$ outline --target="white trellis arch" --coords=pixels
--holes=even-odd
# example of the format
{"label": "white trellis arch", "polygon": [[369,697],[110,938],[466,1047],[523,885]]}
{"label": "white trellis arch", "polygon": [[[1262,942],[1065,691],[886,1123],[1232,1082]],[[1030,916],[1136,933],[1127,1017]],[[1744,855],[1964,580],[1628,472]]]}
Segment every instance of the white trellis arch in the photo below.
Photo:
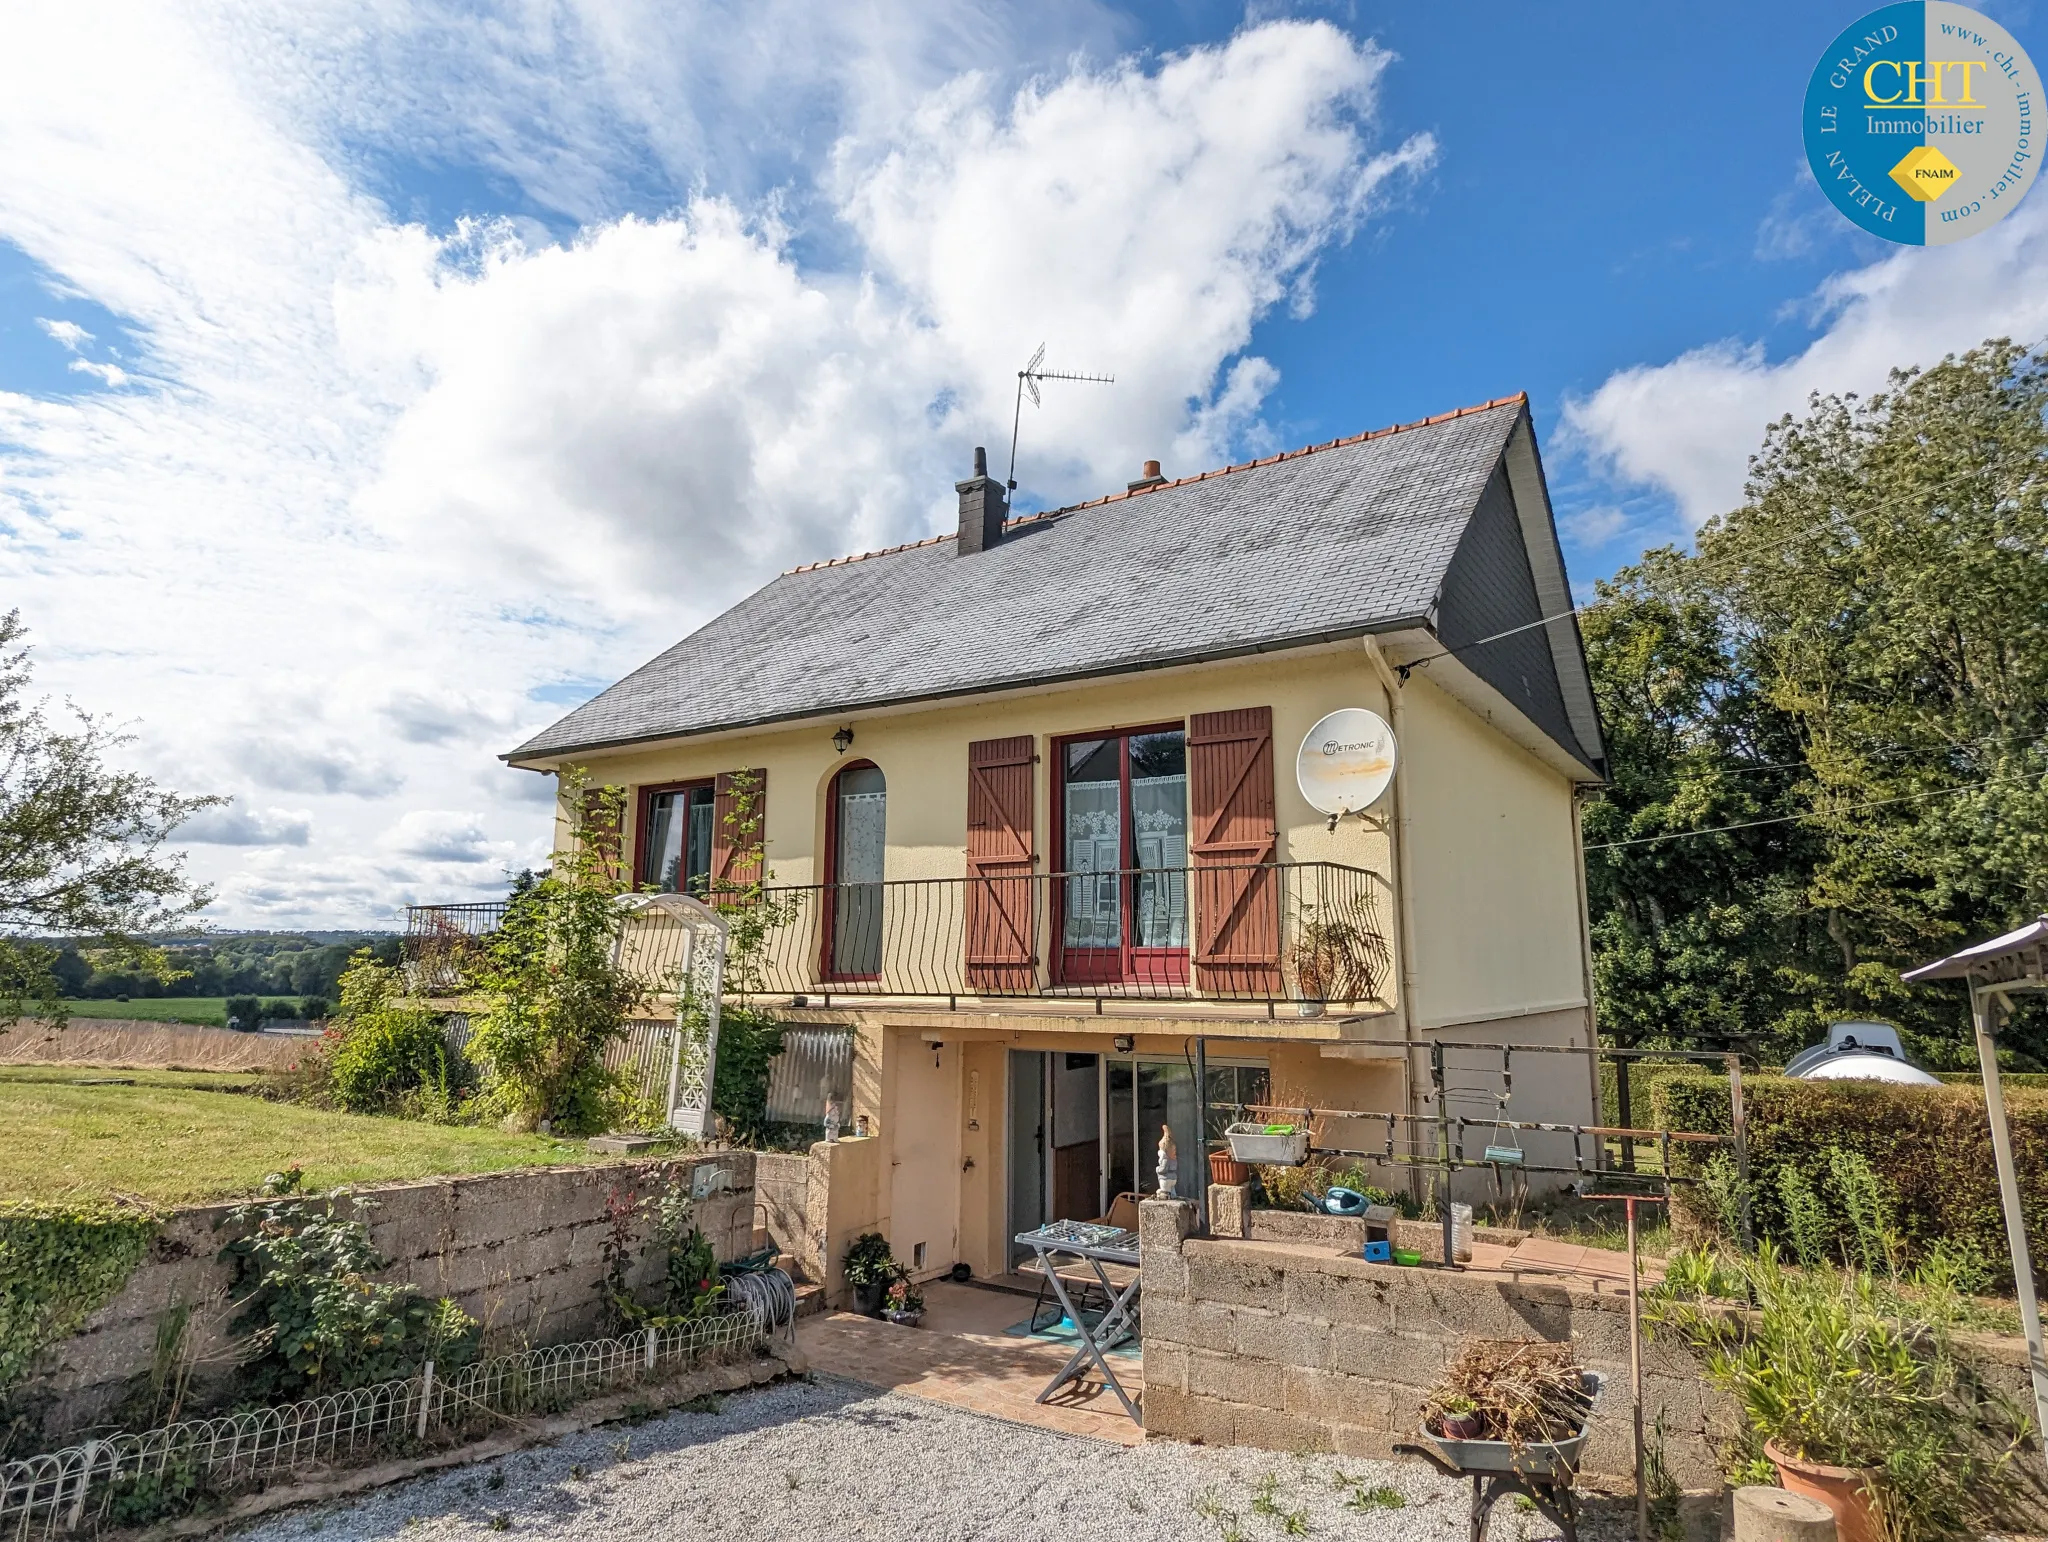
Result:
{"label": "white trellis arch", "polygon": [[710,1132],[712,1094],[720,1021],[727,924],[712,907],[694,896],[669,893],[621,895],[618,904],[627,914],[616,943],[615,960],[622,966],[675,991],[676,1007],[666,1108],[666,1124],[681,1135],[700,1139]]}

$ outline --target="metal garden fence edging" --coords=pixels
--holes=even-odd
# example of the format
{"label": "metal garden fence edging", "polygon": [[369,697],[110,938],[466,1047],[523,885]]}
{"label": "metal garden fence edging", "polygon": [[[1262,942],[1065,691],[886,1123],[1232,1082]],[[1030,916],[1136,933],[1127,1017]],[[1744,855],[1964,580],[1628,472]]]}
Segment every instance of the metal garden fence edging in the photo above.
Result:
{"label": "metal garden fence edging", "polygon": [[489,1422],[560,1409],[602,1390],[644,1379],[662,1369],[795,1336],[794,1289],[786,1274],[772,1269],[746,1278],[750,1283],[730,1295],[737,1309],[695,1321],[650,1327],[625,1336],[550,1346],[489,1358],[442,1379],[430,1360],[417,1376],[280,1406],[95,1439],[56,1452],[0,1463],[0,1539],[12,1542],[70,1534],[104,1520],[117,1496],[152,1484],[218,1493],[393,1442],[421,1442]]}

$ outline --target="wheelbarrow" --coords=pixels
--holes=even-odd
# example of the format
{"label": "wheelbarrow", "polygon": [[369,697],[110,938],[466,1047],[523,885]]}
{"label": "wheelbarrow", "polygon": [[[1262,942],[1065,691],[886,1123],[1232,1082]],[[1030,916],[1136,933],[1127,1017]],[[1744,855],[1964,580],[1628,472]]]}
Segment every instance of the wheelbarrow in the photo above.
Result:
{"label": "wheelbarrow", "polygon": [[1581,1390],[1586,1403],[1577,1434],[1556,1442],[1514,1444],[1506,1441],[1452,1439],[1423,1431],[1423,1443],[1396,1448],[1424,1456],[1448,1474],[1472,1478],[1469,1542],[1484,1542],[1492,1508],[1503,1497],[1520,1492],[1561,1529],[1563,1542],[1577,1542],[1578,1509],[1572,1486],[1604,1380],[1597,1372],[1582,1372]]}

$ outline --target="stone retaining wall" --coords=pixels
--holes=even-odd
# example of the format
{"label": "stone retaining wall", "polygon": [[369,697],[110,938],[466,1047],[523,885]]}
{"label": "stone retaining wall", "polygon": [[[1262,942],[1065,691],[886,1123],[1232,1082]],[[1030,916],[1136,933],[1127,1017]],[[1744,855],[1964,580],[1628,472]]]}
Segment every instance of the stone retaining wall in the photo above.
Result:
{"label": "stone retaining wall", "polygon": [[[749,1252],[753,1222],[755,1154],[743,1151],[716,1151],[678,1159],[520,1170],[359,1189],[343,1206],[363,1205],[376,1249],[393,1262],[382,1278],[413,1283],[430,1295],[451,1297],[482,1324],[496,1347],[591,1338],[604,1320],[602,1247],[611,1224],[606,1207],[615,1195],[625,1203],[660,1187],[672,1176],[687,1187],[697,1167],[719,1168],[726,1176],[713,1193],[695,1204],[696,1221],[722,1261]],[[235,1204],[215,1204],[174,1212],[148,1255],[115,1298],[93,1315],[81,1332],[51,1350],[44,1365],[19,1389],[18,1405],[41,1416],[45,1446],[107,1419],[151,1369],[165,1314],[189,1307],[198,1390],[229,1375],[237,1351],[226,1326],[238,1311],[227,1297],[232,1272],[217,1255],[234,1233],[227,1219]],[[663,1279],[659,1262],[632,1274],[635,1290],[648,1291]],[[646,1230],[634,1217],[636,1249]]]}

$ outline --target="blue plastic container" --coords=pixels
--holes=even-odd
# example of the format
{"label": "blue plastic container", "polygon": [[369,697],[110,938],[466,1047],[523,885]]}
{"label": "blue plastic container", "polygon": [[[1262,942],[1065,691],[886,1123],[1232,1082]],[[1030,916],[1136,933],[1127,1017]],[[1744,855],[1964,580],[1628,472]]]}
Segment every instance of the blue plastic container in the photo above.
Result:
{"label": "blue plastic container", "polygon": [[1391,1242],[1383,1240],[1364,1243],[1362,1255],[1365,1260],[1384,1263],[1392,1263]]}

